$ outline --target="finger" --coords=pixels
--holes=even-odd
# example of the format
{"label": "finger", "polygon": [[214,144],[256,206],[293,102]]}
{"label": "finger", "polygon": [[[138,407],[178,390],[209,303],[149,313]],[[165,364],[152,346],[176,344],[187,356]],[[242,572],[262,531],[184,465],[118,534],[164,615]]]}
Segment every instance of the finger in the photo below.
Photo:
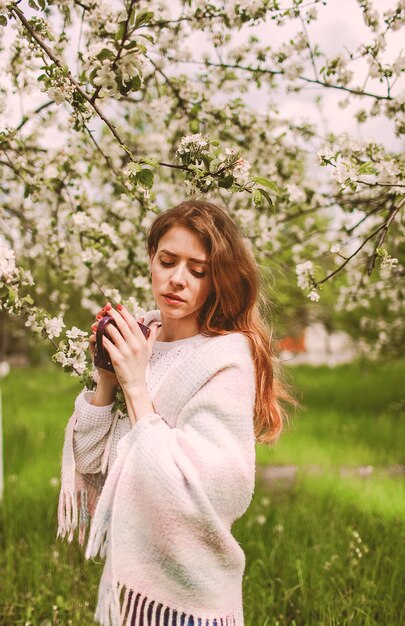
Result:
{"label": "finger", "polygon": [[108,312],[115,321],[116,321],[118,329],[125,340],[128,344],[133,338],[134,334],[136,335],[136,331],[135,326],[137,327],[139,333],[143,335],[136,321],[128,311],[124,317],[121,310],[120,314],[112,308]]}
{"label": "finger", "polygon": [[106,305],[99,310],[98,314],[105,315],[111,308],[111,303],[107,303]]}
{"label": "finger", "polygon": [[115,346],[122,350],[127,344],[127,342],[123,337],[121,333],[116,327],[111,324],[110,324],[106,327],[105,331]]}
{"label": "finger", "polygon": [[105,334],[102,338],[103,344],[109,355],[114,365],[114,361],[120,356],[120,352],[119,351],[116,347],[106,336]]}
{"label": "finger", "polygon": [[141,316],[137,321],[125,307],[119,304],[117,305],[118,311],[117,315],[126,321],[127,325],[131,332],[131,334],[136,336],[145,342],[146,339],[144,335],[137,322],[140,321],[142,324],[144,320],[144,316]]}

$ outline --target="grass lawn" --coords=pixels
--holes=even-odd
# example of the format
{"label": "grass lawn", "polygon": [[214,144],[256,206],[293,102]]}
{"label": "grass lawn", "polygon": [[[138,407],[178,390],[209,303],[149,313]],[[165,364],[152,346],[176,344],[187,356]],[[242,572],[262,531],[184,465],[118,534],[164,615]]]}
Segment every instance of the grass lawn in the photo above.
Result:
{"label": "grass lawn", "polygon": [[[257,464],[294,464],[303,467],[314,464],[324,467],[323,475],[299,471],[293,484],[257,481],[252,503],[247,513],[235,523],[232,530],[245,552],[244,602],[246,626],[376,626],[399,626],[405,623],[403,596],[405,552],[405,490],[403,477],[385,475],[383,466],[405,463],[403,446],[405,427],[403,383],[405,379],[405,362],[381,366],[353,364],[336,368],[298,366],[289,370],[296,386],[303,391],[302,402],[307,408],[292,418],[292,428],[285,431],[275,448],[257,444]],[[4,505],[0,512],[0,626],[50,626],[57,625],[92,626],[98,584],[102,569],[101,559],[89,563],[76,543],[68,544],[56,539],[56,516],[63,432],[80,388],[79,380],[52,367],[14,370],[1,383],[3,395],[3,420],[6,480]],[[338,471],[338,465],[371,465],[375,471],[368,477],[341,477]]]}

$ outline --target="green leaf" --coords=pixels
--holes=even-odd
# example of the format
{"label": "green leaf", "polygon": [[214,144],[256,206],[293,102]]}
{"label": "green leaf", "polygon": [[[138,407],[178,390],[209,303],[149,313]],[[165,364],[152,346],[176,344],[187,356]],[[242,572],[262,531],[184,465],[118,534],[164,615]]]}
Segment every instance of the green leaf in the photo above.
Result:
{"label": "green leaf", "polygon": [[0,15],[0,26],[7,26],[7,17],[4,15]]}
{"label": "green leaf", "polygon": [[137,173],[136,178],[140,185],[146,189],[150,189],[153,187],[154,179],[154,175],[152,171],[148,169],[142,169],[141,171]]}
{"label": "green leaf", "polygon": [[140,11],[139,11],[136,16],[135,23],[135,28],[139,28],[140,26],[145,24],[149,22],[153,19],[154,15],[154,12],[145,9]]}
{"label": "green leaf", "polygon": [[102,61],[106,59],[110,59],[115,57],[115,53],[111,50],[106,48],[103,48],[95,57],[101,61]]}
{"label": "green leaf", "polygon": [[226,189],[229,189],[232,185],[234,181],[233,177],[232,175],[228,175],[223,178],[220,179],[218,183],[218,186]]}
{"label": "green leaf", "polygon": [[155,43],[155,40],[153,36],[152,35],[144,34],[138,33],[140,34],[137,34],[138,37],[142,37],[148,40],[149,41],[153,44]]}
{"label": "green leaf", "polygon": [[124,45],[124,49],[126,50],[130,50],[137,47],[138,45],[137,41],[135,40],[134,40]]}
{"label": "green leaf", "polygon": [[369,161],[364,163],[359,167],[358,174],[373,174],[374,172],[373,162]]}
{"label": "green leaf", "polygon": [[33,298],[28,294],[29,295],[24,296],[22,299],[23,302],[27,302],[28,304],[32,305],[34,302]]}
{"label": "green leaf", "polygon": [[252,177],[252,180],[261,185],[273,191],[275,193],[279,195],[280,191],[276,183],[267,179],[268,178],[260,177]]}
{"label": "green leaf", "polygon": [[262,195],[259,189],[255,189],[253,193],[253,198],[255,206],[261,206],[262,202]]}
{"label": "green leaf", "polygon": [[126,28],[126,20],[119,22],[119,26],[114,38],[116,42],[122,39]]}
{"label": "green leaf", "polygon": [[128,166],[128,170],[132,173],[134,174],[138,173],[141,169],[141,167],[138,163],[130,162]]}
{"label": "green leaf", "polygon": [[39,6],[36,4],[35,0],[28,0],[28,3],[31,8],[35,10],[39,10]]}
{"label": "green leaf", "polygon": [[133,76],[131,80],[131,85],[130,89],[133,91],[136,91],[140,90],[141,86],[141,79],[138,74],[137,76]]}
{"label": "green leaf", "polygon": [[9,293],[8,296],[8,300],[9,304],[14,304],[16,300],[17,293],[15,289],[11,286],[7,286],[8,288]]}
{"label": "green leaf", "polygon": [[270,195],[266,190],[259,188],[258,190],[261,194],[264,198],[265,197],[271,207],[275,206],[273,200]]}
{"label": "green leaf", "polygon": [[155,159],[147,157],[141,159],[141,162],[151,166],[154,167],[158,167],[159,165],[159,161],[156,159]]}

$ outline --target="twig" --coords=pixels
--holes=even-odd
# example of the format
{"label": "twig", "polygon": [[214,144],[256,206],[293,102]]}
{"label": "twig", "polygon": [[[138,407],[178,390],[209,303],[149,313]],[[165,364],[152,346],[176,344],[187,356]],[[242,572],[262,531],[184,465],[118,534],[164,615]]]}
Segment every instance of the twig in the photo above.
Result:
{"label": "twig", "polygon": [[52,105],[55,101],[51,100],[47,102],[46,102],[41,105],[36,109],[29,115],[24,115],[21,121],[15,130],[18,131],[30,120],[32,115],[36,115],[38,114],[44,109]]}
{"label": "twig", "polygon": [[370,277],[376,261],[377,255],[377,251],[382,245],[387,234],[389,228],[396,215],[405,204],[405,196],[398,204],[395,208],[395,206],[390,209],[390,214],[384,223],[382,229],[382,231],[375,246],[371,259],[368,265],[367,272]]}
{"label": "twig", "polygon": [[316,281],[316,286],[322,284],[331,278],[344,268],[347,263],[355,256],[357,255],[359,251],[363,248],[365,244],[377,234],[385,226],[385,222],[381,225],[363,241],[361,245],[355,250],[353,254],[346,258],[344,262],[339,267],[324,278],[320,281]]}

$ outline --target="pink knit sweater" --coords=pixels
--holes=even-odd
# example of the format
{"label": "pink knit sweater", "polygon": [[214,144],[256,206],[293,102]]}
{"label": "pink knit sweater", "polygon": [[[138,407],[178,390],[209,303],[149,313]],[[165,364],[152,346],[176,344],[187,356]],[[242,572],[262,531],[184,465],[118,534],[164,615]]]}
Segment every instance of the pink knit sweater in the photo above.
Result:
{"label": "pink knit sweater", "polygon": [[[79,527],[79,542],[84,543],[86,525],[89,513],[92,517],[86,552],[87,559],[99,554],[106,559],[100,584],[95,619],[104,626],[232,626],[244,626],[242,584],[245,562],[244,552],[231,533],[232,523],[247,511],[253,494],[255,477],[255,443],[253,417],[255,398],[254,366],[247,338],[238,332],[206,339],[170,370],[151,396],[155,412],[144,416],[118,441],[115,461],[108,463],[118,416],[112,416],[111,430],[103,435],[106,448],[103,461],[92,473],[82,474],[77,470],[73,444],[74,429],[79,417],[76,406],[66,428],[62,464],[62,481],[58,514],[58,535],[72,540],[75,529]],[[145,313],[145,324],[160,318],[159,309]]]}

